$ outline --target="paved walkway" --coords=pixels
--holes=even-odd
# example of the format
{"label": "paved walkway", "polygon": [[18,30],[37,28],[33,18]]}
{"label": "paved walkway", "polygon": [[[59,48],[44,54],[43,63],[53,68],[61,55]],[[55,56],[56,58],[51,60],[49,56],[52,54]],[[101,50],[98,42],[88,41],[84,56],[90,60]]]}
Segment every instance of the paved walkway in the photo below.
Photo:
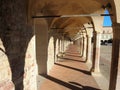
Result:
{"label": "paved walkway", "polygon": [[55,64],[51,70],[49,74],[50,75],[43,76],[45,75],[41,76],[39,76],[43,78],[41,84],[40,82],[39,90],[100,90],[99,87],[89,71],[89,69],[88,69],[86,64],[82,58],[80,57],[78,52],[76,46],[72,45],[71,44],[66,52],[66,54],[63,59],[61,59],[57,62]]}

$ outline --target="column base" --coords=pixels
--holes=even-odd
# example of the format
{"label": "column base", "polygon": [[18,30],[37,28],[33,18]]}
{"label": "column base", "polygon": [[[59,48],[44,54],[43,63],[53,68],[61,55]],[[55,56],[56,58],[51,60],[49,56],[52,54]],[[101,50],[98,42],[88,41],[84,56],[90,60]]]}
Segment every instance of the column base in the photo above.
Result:
{"label": "column base", "polygon": [[86,60],[86,63],[91,64],[92,64],[92,61],[90,60]]}
{"label": "column base", "polygon": [[57,61],[64,61],[61,59],[65,56],[65,52],[59,52],[57,55]]}
{"label": "column base", "polygon": [[92,72],[91,74],[94,76],[101,76],[101,73],[99,72]]}
{"label": "column base", "polygon": [[101,72],[99,70],[91,69],[91,71],[92,75],[96,75],[97,76],[101,75]]}
{"label": "column base", "polygon": [[63,58],[65,56],[65,52],[59,52],[57,55],[58,58]]}

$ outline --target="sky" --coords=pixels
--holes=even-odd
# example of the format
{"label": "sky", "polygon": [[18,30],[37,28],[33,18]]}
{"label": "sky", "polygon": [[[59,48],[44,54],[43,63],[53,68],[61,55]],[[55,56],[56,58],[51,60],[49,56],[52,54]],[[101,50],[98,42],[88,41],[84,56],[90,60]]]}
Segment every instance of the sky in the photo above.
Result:
{"label": "sky", "polygon": [[[111,26],[112,24],[112,22],[110,16],[104,16],[103,26]],[[106,9],[104,14],[109,14],[108,9],[107,11]]]}

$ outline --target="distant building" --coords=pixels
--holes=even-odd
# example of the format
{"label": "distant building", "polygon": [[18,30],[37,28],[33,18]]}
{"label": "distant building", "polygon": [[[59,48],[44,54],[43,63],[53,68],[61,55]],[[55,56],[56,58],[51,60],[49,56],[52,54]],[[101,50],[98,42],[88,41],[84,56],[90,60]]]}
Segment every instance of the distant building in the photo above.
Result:
{"label": "distant building", "polygon": [[101,40],[105,41],[106,40],[112,39],[113,37],[113,32],[112,27],[106,26],[108,27],[104,26],[103,29],[102,35],[101,36]]}

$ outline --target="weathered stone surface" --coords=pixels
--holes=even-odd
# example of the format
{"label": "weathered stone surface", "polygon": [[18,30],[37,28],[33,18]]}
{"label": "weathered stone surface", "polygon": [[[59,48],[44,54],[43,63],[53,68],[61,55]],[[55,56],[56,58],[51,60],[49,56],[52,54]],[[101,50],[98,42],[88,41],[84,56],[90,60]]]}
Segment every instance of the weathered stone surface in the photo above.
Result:
{"label": "weathered stone surface", "polygon": [[55,52],[54,48],[55,50],[54,45],[54,38],[52,36],[49,41],[48,48],[48,54],[47,67],[48,73],[50,69],[51,69],[54,64],[54,54],[55,54],[54,50]]}
{"label": "weathered stone surface", "polygon": [[[1,41],[3,44],[3,46],[2,47],[0,42],[0,61],[3,61],[1,62],[0,63],[0,69],[2,69],[0,73],[0,83],[4,83],[4,81],[8,80],[12,83],[13,81],[14,85],[15,86],[11,86],[11,84],[7,83],[0,88],[0,90],[13,90],[15,87],[15,90],[36,90],[35,87],[36,87],[36,83],[32,84],[32,82],[36,82],[36,74],[37,70],[35,62],[35,58],[33,54],[34,53],[32,48],[34,48],[33,44],[29,43],[33,35],[33,31],[31,26],[27,25],[27,8],[28,8],[27,4],[27,0],[1,0],[0,3],[0,37]],[[9,89],[6,87],[11,87],[9,86],[14,87],[13,89]],[[24,77],[24,73],[25,74],[27,73],[26,77]],[[26,84],[26,82],[31,82],[28,84]],[[31,42],[34,42],[33,38]],[[28,69],[30,66],[31,68],[32,69]],[[4,47],[4,49],[1,48]],[[29,89],[27,88],[28,86],[29,88]],[[27,68],[28,70],[26,70]],[[30,50],[27,50],[28,49]],[[1,89],[2,88],[4,89]]]}
{"label": "weathered stone surface", "polygon": [[14,90],[14,85],[11,81],[7,80],[9,81],[4,81],[1,83],[0,81],[0,90]]}

